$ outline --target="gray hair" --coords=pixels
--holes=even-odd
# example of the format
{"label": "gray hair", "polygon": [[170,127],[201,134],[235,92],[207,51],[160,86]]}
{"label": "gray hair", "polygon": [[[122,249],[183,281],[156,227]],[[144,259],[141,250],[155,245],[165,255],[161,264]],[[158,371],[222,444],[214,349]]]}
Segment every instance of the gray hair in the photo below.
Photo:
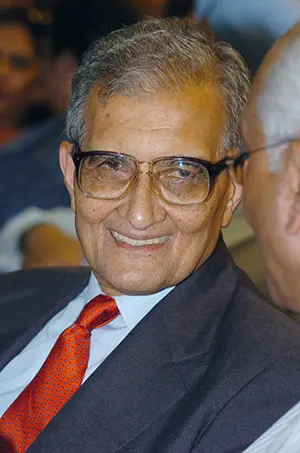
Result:
{"label": "gray hair", "polygon": [[240,119],[248,98],[249,86],[249,73],[241,56],[228,44],[221,42],[216,42],[211,34],[198,24],[194,22],[172,18],[173,19],[158,19],[141,22],[129,27],[121,29],[94,43],[83,59],[74,76],[67,116],[66,131],[68,140],[80,145],[86,137],[85,110],[89,94],[96,91],[100,102],[105,104],[111,95],[116,93],[127,96],[137,96],[141,94],[159,94],[182,90],[189,82],[201,86],[205,83],[214,83],[219,88],[224,100],[226,122],[222,146],[228,149],[241,146]]}
{"label": "gray hair", "polygon": [[[267,147],[277,142],[290,139],[295,138],[299,132],[300,124],[300,37],[297,37],[290,46],[284,48],[278,60],[272,66],[270,72],[267,77],[262,93],[258,99],[256,108],[258,117],[263,127]],[[286,144],[267,149],[268,153],[269,168],[271,172],[276,173],[280,171],[283,153],[286,148]]]}

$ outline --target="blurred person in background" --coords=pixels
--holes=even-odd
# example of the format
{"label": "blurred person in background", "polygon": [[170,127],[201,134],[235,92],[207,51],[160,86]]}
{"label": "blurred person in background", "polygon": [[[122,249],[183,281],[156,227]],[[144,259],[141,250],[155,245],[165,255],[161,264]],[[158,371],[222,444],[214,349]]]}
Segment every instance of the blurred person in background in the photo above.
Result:
{"label": "blurred person in background", "polygon": [[[61,206],[68,206],[68,199],[60,173],[56,151],[62,138],[63,120],[51,113],[49,118],[41,118],[41,109],[37,112],[33,101],[42,100],[47,101],[43,84],[44,65],[46,48],[50,35],[50,24],[34,20],[31,15],[31,10],[13,8],[0,10],[0,33],[1,63],[0,88],[3,94],[0,104],[2,137],[0,151],[0,176],[1,180],[0,191],[1,198],[0,205],[0,270],[10,270],[20,266],[21,262],[20,255],[13,251],[19,249],[18,228],[22,228],[22,220],[10,222],[16,215],[21,215],[27,207],[42,208],[46,209]],[[32,120],[33,110],[35,118]]]}
{"label": "blurred person in background", "polygon": [[[67,107],[71,78],[83,53],[96,38],[103,36],[125,24],[130,24],[136,20],[136,16],[129,6],[118,0],[102,3],[91,0],[57,0],[52,11],[52,24],[47,26],[47,39],[43,44],[43,57],[39,63],[43,81],[43,96],[51,107],[53,113],[51,118],[16,141],[5,145],[0,153],[1,200],[0,205],[0,270],[5,271],[15,270],[23,266],[27,267],[51,265],[79,265],[83,258],[82,251],[75,237],[74,216],[69,208],[69,200],[59,165],[58,151],[64,128],[64,115]],[[15,14],[15,9],[4,14]],[[13,41],[13,35],[9,36]]]}
{"label": "blurred person in background", "polygon": [[246,217],[257,236],[265,264],[268,288],[273,300],[282,308],[300,313],[300,159],[300,66],[299,62],[300,46],[300,22],[283,38],[277,43],[268,55],[260,69],[254,83],[249,105],[246,110],[243,125],[244,138],[249,152],[249,158],[246,165],[244,183],[245,190],[244,209]]}
{"label": "blurred person in background", "polygon": [[[6,145],[23,134],[30,125],[33,119],[30,119],[32,107],[41,99],[42,93],[41,85],[42,81],[41,64],[43,48],[46,36],[46,27],[42,24],[38,24],[31,22],[25,10],[14,10],[0,9],[0,115],[0,146]],[[36,118],[36,122],[41,121],[40,115]]]}
{"label": "blurred person in background", "polygon": [[[254,82],[249,104],[244,115],[243,126],[243,133],[248,149],[247,154],[249,158],[246,164],[244,187],[245,191],[244,208],[247,219],[258,237],[266,270],[268,288],[274,302],[285,310],[300,314],[300,143],[300,22],[298,22],[270,51],[259,70]],[[249,453],[300,453],[300,403],[298,403],[246,451]]]}

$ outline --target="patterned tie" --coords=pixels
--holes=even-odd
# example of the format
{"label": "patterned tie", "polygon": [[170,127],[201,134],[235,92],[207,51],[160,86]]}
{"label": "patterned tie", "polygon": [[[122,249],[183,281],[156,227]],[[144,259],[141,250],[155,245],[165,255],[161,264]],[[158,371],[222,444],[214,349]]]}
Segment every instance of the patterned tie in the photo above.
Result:
{"label": "patterned tie", "polygon": [[120,314],[115,301],[110,296],[98,295],[85,306],[75,323],[63,331],[57,340],[46,360],[38,373],[2,416],[0,426],[0,453],[24,453],[52,419],[80,387],[88,364],[89,356],[91,331],[110,322]]}

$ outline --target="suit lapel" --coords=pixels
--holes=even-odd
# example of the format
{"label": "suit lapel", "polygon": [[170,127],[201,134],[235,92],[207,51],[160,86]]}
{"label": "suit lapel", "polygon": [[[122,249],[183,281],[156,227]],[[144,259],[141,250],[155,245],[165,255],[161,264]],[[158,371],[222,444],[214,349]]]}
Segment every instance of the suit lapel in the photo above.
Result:
{"label": "suit lapel", "polygon": [[167,337],[171,339],[170,346],[173,363],[177,365],[185,384],[189,388],[197,382],[206,371],[212,360],[215,350],[216,340],[224,315],[230,303],[237,284],[236,269],[228,250],[221,239],[216,249],[208,261],[194,274],[186,281],[180,284],[176,289],[176,296],[169,306],[168,310],[164,310],[162,314],[164,319],[165,330]]}
{"label": "suit lapel", "polygon": [[86,445],[89,444],[89,451],[112,453],[117,451],[131,441],[169,408],[175,404],[185,393],[185,387],[181,377],[171,359],[169,347],[166,342],[160,315],[157,311],[153,311],[136,327],[84,384],[43,432],[28,452],[33,453],[44,451],[53,451],[61,453],[66,451],[79,452],[86,451]]}
{"label": "suit lapel", "polygon": [[[10,290],[6,300],[1,299],[0,312],[0,371],[5,367],[7,363],[23,350],[26,345],[34,338],[49,320],[80,293],[87,284],[90,272],[88,268],[73,269],[49,270],[33,270],[20,273],[12,273],[5,276],[7,285],[11,288],[10,279],[15,282],[16,288],[22,287],[22,279],[24,278],[26,289],[12,294]],[[4,287],[3,294],[6,294]]]}
{"label": "suit lapel", "polygon": [[46,450],[61,453],[67,451],[78,452],[85,451],[87,443],[91,452],[115,453],[130,442],[179,401],[195,383],[200,381],[210,364],[214,350],[216,331],[229,302],[236,283],[232,265],[224,246],[220,245],[210,260],[196,273],[169,293],[136,327],[93,374],[53,420],[30,448],[28,453],[39,453]]}

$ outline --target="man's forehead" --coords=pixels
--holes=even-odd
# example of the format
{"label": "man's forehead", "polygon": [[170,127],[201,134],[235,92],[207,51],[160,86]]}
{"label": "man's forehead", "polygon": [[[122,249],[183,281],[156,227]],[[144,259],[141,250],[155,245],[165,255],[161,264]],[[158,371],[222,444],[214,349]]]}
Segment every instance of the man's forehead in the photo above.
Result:
{"label": "man's forehead", "polygon": [[[98,131],[105,131],[107,127],[123,128],[130,127],[133,123],[136,128],[136,121],[139,121],[138,128],[145,129],[151,128],[151,125],[154,121],[163,126],[165,122],[174,125],[185,120],[188,116],[188,111],[182,108],[179,103],[175,103],[175,99],[169,99],[168,97],[160,98],[158,96],[140,97],[130,97],[119,95],[112,95],[105,105],[99,102],[96,96],[90,97],[88,104],[88,114],[93,121],[93,127],[97,126]],[[145,110],[147,110],[147,115],[145,118]]]}
{"label": "man's forehead", "polygon": [[198,133],[202,131],[203,136],[207,134],[212,135],[212,127],[215,135],[222,133],[225,119],[222,96],[215,87],[205,86],[201,87],[189,87],[182,92],[171,94],[155,94],[147,96],[139,96],[131,97],[116,95],[111,96],[104,106],[95,92],[89,98],[86,113],[88,136],[95,135],[99,137],[111,132],[124,133],[163,133],[166,129],[184,132],[194,130]]}

